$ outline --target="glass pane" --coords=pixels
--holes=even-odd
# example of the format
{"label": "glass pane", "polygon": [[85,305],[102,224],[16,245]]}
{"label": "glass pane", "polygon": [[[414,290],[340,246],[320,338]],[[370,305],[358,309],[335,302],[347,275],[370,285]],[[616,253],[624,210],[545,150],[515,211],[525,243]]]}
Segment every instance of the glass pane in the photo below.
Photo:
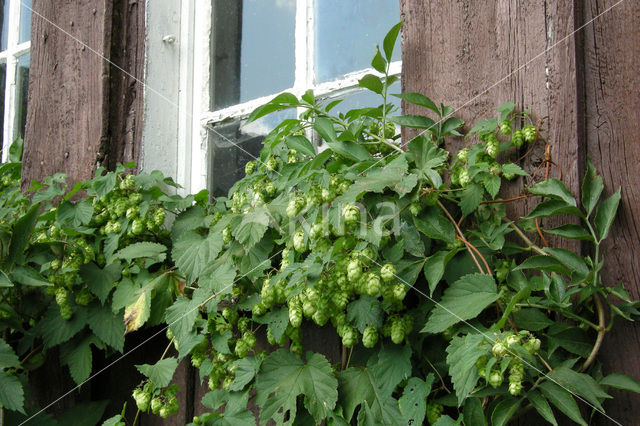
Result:
{"label": "glass pane", "polygon": [[[382,49],[382,40],[391,27],[400,21],[399,0],[360,0],[356,1],[334,0],[317,0],[316,5],[316,81],[323,82],[336,78],[353,71],[370,67],[371,60],[375,51],[375,45],[379,44]],[[400,60],[399,36],[398,41],[394,50],[393,60]]]}
{"label": "glass pane", "polygon": [[0,50],[5,51],[8,45],[9,17],[10,0],[0,0],[0,26],[1,24],[0,33]]}
{"label": "glass pane", "polygon": [[26,54],[18,58],[18,62],[16,72],[16,96],[14,130],[13,139],[24,138],[24,134],[26,122],[27,108],[28,89],[29,75],[30,55]]}
{"label": "glass pane", "polygon": [[244,166],[249,161],[255,160],[259,155],[264,137],[279,124],[286,119],[296,118],[296,109],[291,109],[272,113],[246,126],[240,127],[245,122],[238,120],[230,122],[219,123],[214,126],[215,132],[209,129],[211,155],[212,161],[209,173],[211,177],[210,190],[214,196],[225,196],[236,181],[244,177]]}
{"label": "glass pane", "polygon": [[214,32],[212,45],[214,50],[213,55],[212,72],[214,84],[212,97],[214,110],[218,109],[284,90],[293,86],[295,73],[294,45],[296,0],[250,0],[238,1],[214,0],[213,7]]}
{"label": "glass pane", "polygon": [[[337,99],[345,99],[333,109],[331,111],[332,114],[345,113],[351,109],[355,109],[371,107],[377,107],[383,104],[382,97],[374,92],[367,90],[363,90]],[[391,113],[391,115],[398,115],[400,110],[401,102],[399,98],[389,95],[387,97],[387,102],[392,104],[399,109]],[[389,94],[394,93],[396,94],[401,92],[401,85],[399,81],[397,81],[390,86],[388,90]],[[333,100],[334,99],[329,99],[327,103]]]}
{"label": "glass pane", "polygon": [[6,76],[6,64],[1,62],[0,67],[0,152],[4,144],[4,130],[3,132],[4,126],[4,118],[5,98]]}
{"label": "glass pane", "polygon": [[19,44],[30,40],[31,14],[32,0],[21,0],[20,22],[19,33]]}

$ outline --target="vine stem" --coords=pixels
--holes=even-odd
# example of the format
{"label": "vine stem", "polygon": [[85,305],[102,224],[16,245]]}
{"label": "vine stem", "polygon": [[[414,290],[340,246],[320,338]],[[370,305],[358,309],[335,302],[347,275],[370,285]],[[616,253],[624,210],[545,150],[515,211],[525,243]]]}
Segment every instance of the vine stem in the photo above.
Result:
{"label": "vine stem", "polygon": [[597,355],[603,342],[606,331],[605,314],[602,297],[599,293],[595,293],[593,297],[598,315],[598,326],[599,328],[596,340],[592,349],[592,350],[587,359],[581,368],[581,371],[584,371],[594,362]]}
{"label": "vine stem", "polygon": [[523,231],[512,222],[509,225],[520,237],[528,246],[527,249],[532,250],[541,255],[546,255],[544,256],[550,255],[544,251],[539,247],[532,242],[524,233]]}

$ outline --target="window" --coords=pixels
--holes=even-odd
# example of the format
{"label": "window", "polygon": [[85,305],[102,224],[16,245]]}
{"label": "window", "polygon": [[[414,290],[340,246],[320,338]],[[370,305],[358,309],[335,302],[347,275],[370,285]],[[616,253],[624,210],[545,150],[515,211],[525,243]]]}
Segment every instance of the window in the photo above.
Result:
{"label": "window", "polygon": [[[327,100],[346,97],[343,108],[367,104],[370,95],[358,86],[358,79],[367,73],[377,73],[369,66],[376,44],[381,44],[384,34],[400,20],[398,0],[197,0],[180,2],[159,0],[147,3],[147,57],[145,113],[142,168],[149,170],[156,168],[176,178],[186,193],[195,193],[207,187],[216,195],[223,194],[243,173],[244,164],[258,153],[264,135],[283,119],[296,116],[297,111],[290,110],[272,114],[246,126],[241,125],[253,109],[284,91],[300,95],[312,88],[317,98]],[[391,70],[396,76],[401,72],[400,49],[396,48]],[[390,91],[400,92],[399,82]]]}
{"label": "window", "polygon": [[2,160],[5,161],[8,154],[8,147],[18,138],[23,138],[25,129],[30,59],[29,51],[30,47],[31,0],[0,0],[0,119],[2,155]]}

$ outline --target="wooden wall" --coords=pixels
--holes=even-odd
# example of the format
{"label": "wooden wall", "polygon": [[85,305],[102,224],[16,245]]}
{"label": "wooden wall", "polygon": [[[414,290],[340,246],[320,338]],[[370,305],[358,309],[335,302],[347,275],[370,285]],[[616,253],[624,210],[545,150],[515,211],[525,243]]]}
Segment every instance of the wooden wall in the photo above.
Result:
{"label": "wooden wall", "polygon": [[[542,126],[543,135],[550,142],[552,158],[561,167],[551,171],[554,178],[562,169],[563,180],[575,194],[579,194],[579,184],[588,154],[604,179],[607,195],[621,185],[623,198],[615,226],[603,252],[606,257],[603,279],[608,286],[623,282],[633,298],[640,298],[640,264],[638,257],[640,246],[640,145],[637,140],[640,133],[640,31],[640,3],[632,1],[570,1],[552,0],[523,2],[515,0],[399,0],[405,21],[403,32],[403,91],[421,92],[458,110],[454,113],[467,122],[467,130],[476,120],[494,116],[496,107],[511,100],[523,109],[529,108],[536,119],[547,117]],[[616,328],[608,335],[600,357],[605,372],[622,371],[640,380],[640,326],[617,320]],[[640,397],[636,394],[616,394],[617,399],[605,403],[607,413],[623,424],[635,424],[640,417]],[[542,160],[544,153],[542,143],[530,156],[525,167],[530,169]],[[529,212],[532,205],[521,203],[509,207],[511,215]],[[508,189],[504,195],[519,195],[525,184],[520,180]],[[425,113],[420,107],[404,104],[404,113]],[[464,140],[450,140],[449,148],[461,148]],[[593,420],[598,424],[606,424],[606,419],[596,414]],[[406,132],[405,139],[416,132]],[[594,17],[604,12],[602,16],[590,22]]]}

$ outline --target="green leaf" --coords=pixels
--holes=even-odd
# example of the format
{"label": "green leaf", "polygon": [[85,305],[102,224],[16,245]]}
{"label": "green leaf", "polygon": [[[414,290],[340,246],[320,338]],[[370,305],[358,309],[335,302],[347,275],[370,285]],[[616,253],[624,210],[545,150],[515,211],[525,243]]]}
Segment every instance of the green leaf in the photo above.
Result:
{"label": "green leaf", "polygon": [[229,386],[229,391],[240,391],[254,378],[260,367],[262,362],[261,358],[254,356],[243,358],[231,363],[235,368],[233,383]]}
{"label": "green leaf", "polygon": [[587,424],[581,416],[580,411],[576,403],[571,394],[556,384],[549,381],[545,381],[540,384],[538,388],[547,399],[552,404],[572,420],[580,425],[587,426]]}
{"label": "green leaf", "polygon": [[394,48],[398,36],[402,27],[403,22],[401,21],[392,27],[385,36],[383,43],[383,48],[387,61],[391,62]]}
{"label": "green leaf", "polygon": [[23,404],[24,406],[24,391],[21,382],[16,376],[8,374],[0,369],[0,407],[3,407],[9,410],[15,410],[24,413]]}
{"label": "green leaf", "polygon": [[487,174],[483,179],[483,184],[486,190],[491,196],[493,199],[497,195],[500,189],[501,185],[501,179],[499,176],[491,174]]}
{"label": "green leaf", "polygon": [[172,356],[161,360],[153,365],[146,364],[136,365],[137,370],[146,377],[150,379],[157,387],[164,387],[168,386],[178,365],[178,360]]}
{"label": "green leaf", "polygon": [[14,270],[10,273],[11,280],[27,286],[39,287],[43,287],[52,286],[52,284],[48,281],[39,273],[36,270],[29,266],[16,266]]}
{"label": "green leaf", "polygon": [[23,252],[36,224],[39,214],[41,208],[40,204],[33,204],[25,214],[16,221],[13,227],[7,260],[11,263],[22,257]]}
{"label": "green leaf", "polygon": [[435,130],[436,124],[433,120],[427,117],[415,115],[403,115],[401,116],[396,116],[388,117],[389,121],[404,127],[414,128],[421,129],[430,129]]}
{"label": "green leaf", "polygon": [[528,189],[531,194],[548,197],[557,200],[562,201],[566,204],[571,206],[576,207],[576,201],[571,193],[562,182],[555,178],[553,178],[541,182]]}
{"label": "green leaf", "polygon": [[513,111],[516,105],[512,102],[506,102],[498,107],[497,110],[500,114],[500,121],[504,121]]}
{"label": "green leaf", "polygon": [[92,332],[101,340],[108,345],[122,353],[124,345],[125,326],[121,318],[113,314],[108,307],[91,306],[89,310],[87,321]]}
{"label": "green leaf", "polygon": [[561,347],[569,352],[586,358],[589,354],[592,348],[592,340],[587,332],[577,327],[565,326],[560,326],[560,330],[557,330],[556,327],[551,327],[548,332],[548,340],[550,346]]}
{"label": "green leaf", "polygon": [[276,341],[280,341],[281,338],[285,332],[289,323],[289,318],[288,309],[285,305],[279,308],[280,309],[271,310],[264,315],[253,320],[261,324],[267,324],[273,335]]}
{"label": "green leaf", "polygon": [[516,412],[518,409],[523,399],[510,398],[506,398],[498,403],[495,408],[492,414],[491,418],[492,422],[492,426],[503,426],[507,424],[507,423]]}
{"label": "green leaf", "polygon": [[570,250],[546,247],[544,251],[548,252],[553,258],[557,260],[569,270],[574,272],[583,277],[589,273],[589,269],[583,259]]}
{"label": "green leaf", "polygon": [[391,95],[394,96],[416,105],[422,106],[432,110],[439,116],[440,112],[437,106],[431,99],[424,95],[419,93],[411,92],[404,93],[396,94]]}
{"label": "green leaf", "polygon": [[369,406],[374,416],[378,418],[381,423],[388,424],[395,424],[402,416],[398,407],[398,403],[392,396],[381,391],[380,384],[368,368],[356,368],[352,367],[342,371],[338,374],[339,386],[340,403],[344,410],[345,418],[347,421],[351,421],[355,409],[360,405],[366,402]]}
{"label": "green leaf", "polygon": [[199,304],[197,300],[189,299],[183,296],[179,296],[174,303],[166,312],[165,319],[171,330],[178,341],[179,341],[190,333],[192,329],[198,314],[198,308]]}
{"label": "green leaf", "polygon": [[314,148],[310,141],[304,136],[300,135],[296,135],[292,136],[287,136],[285,140],[286,145],[290,148],[295,150],[299,153],[311,157],[315,157],[316,153]]}
{"label": "green leaf", "polygon": [[400,383],[411,375],[412,368],[411,361],[411,348],[408,346],[392,345],[382,346],[378,354],[377,361],[374,365],[371,361],[368,365],[376,379],[381,391],[386,394],[391,394],[396,387]]}
{"label": "green leaf", "polygon": [[378,46],[376,46],[376,51],[371,63],[372,67],[379,72],[384,74],[386,71],[387,62],[382,56]]}
{"label": "green leaf", "polygon": [[557,200],[549,200],[538,204],[528,216],[524,217],[524,219],[532,219],[540,217],[548,217],[563,214],[572,214],[583,218],[582,212],[576,207],[568,205],[563,201]]}
{"label": "green leaf", "polygon": [[460,137],[460,133],[456,130],[464,125],[464,121],[457,117],[450,117],[445,120],[441,127],[440,131],[442,136],[450,134],[453,134]]}
{"label": "green leaf", "polygon": [[484,120],[477,122],[471,130],[467,134],[466,138],[475,133],[482,133],[480,134],[493,132],[497,129],[498,123],[498,119],[490,119],[488,120]]}
{"label": "green leaf", "polygon": [[621,373],[614,373],[605,377],[600,381],[600,385],[607,386],[619,389],[633,392],[640,393],[640,382],[629,376],[625,374]]}
{"label": "green leaf", "polygon": [[424,266],[424,274],[429,284],[430,296],[432,296],[438,284],[443,277],[446,265],[453,256],[452,252],[441,250],[426,259]]}
{"label": "green leaf", "polygon": [[192,281],[196,279],[204,268],[218,256],[223,244],[221,233],[211,233],[205,237],[201,236],[193,231],[189,231],[182,235],[174,244],[171,255],[178,269]]}
{"label": "green leaf", "polygon": [[523,262],[514,269],[514,271],[521,270],[530,269],[534,269],[550,271],[567,275],[570,274],[560,261],[550,256],[537,255],[529,257]]}
{"label": "green leaf", "polygon": [[549,229],[544,229],[544,232],[552,235],[556,235],[565,238],[577,240],[582,240],[593,241],[593,237],[591,235],[587,230],[580,226],[575,224],[567,224],[555,228]]}
{"label": "green leaf", "polygon": [[149,242],[137,242],[127,246],[115,253],[115,258],[117,258],[129,261],[133,259],[144,258],[150,258],[157,262],[162,262],[166,257],[166,246],[162,244]]}
{"label": "green leaf", "polygon": [[419,425],[423,423],[426,412],[426,401],[431,389],[434,379],[433,372],[427,376],[426,381],[415,377],[410,378],[404,388],[403,393],[398,402],[399,408],[403,416],[406,425]]}
{"label": "green leaf", "polygon": [[371,74],[367,74],[358,81],[358,86],[366,88],[378,94],[381,94],[383,90],[383,84],[381,79],[377,76]]}
{"label": "green leaf", "polygon": [[72,341],[66,344],[61,348],[60,355],[60,361],[62,365],[67,365],[69,369],[71,376],[77,385],[79,386],[85,382],[89,377],[92,369],[92,357],[91,346],[95,341],[95,337],[90,335],[77,344],[75,343],[77,340]]}
{"label": "green leaf", "polygon": [[[284,349],[279,349],[266,357],[262,364],[256,383],[257,396],[256,401],[261,408],[260,418],[264,421],[272,418],[279,424],[292,424],[296,416],[296,398],[300,395],[304,395],[304,405],[318,423],[327,416],[335,407],[338,397],[338,382],[332,372],[331,366],[323,355],[315,353],[307,352],[307,360],[306,364],[296,355]],[[289,420],[285,422],[283,418],[288,410],[290,414]]]}
{"label": "green leaf", "polygon": [[248,124],[270,113],[280,110],[290,108],[297,107],[301,105],[299,101],[296,96],[290,93],[282,93],[273,98],[273,99],[264,105],[257,108],[251,113],[247,119],[246,124]]}
{"label": "green leaf", "polygon": [[120,263],[112,263],[106,266],[102,269],[93,262],[91,262],[81,266],[79,270],[79,275],[92,293],[97,296],[101,303],[104,304],[113,288],[120,279],[121,275],[121,267]]}
{"label": "green leaf", "polygon": [[473,183],[465,187],[459,194],[460,202],[460,206],[463,216],[467,216],[468,215],[477,209],[483,199],[483,189],[479,184]]}
{"label": "green leaf", "polygon": [[600,203],[597,208],[594,220],[595,227],[599,237],[600,241],[605,239],[608,235],[611,226],[615,217],[621,197],[620,188],[613,195],[607,198]]}
{"label": "green leaf", "polygon": [[538,392],[534,390],[532,390],[527,393],[527,397],[533,406],[543,418],[554,426],[558,426],[556,419],[550,406],[546,399]]}
{"label": "green leaf", "polygon": [[457,398],[458,404],[462,404],[465,399],[474,388],[479,378],[478,372],[475,363],[485,353],[479,349],[479,346],[482,342],[484,338],[481,334],[469,334],[464,336],[457,336],[453,338],[446,350],[447,354],[446,360],[449,367],[449,372]]}
{"label": "green leaf", "polygon": [[58,206],[56,213],[57,220],[62,224],[71,227],[77,227],[81,225],[87,225],[93,216],[93,205],[88,200],[84,199],[75,204],[65,201]]}
{"label": "green leaf", "polygon": [[231,293],[237,272],[233,264],[225,263],[219,263],[217,262],[212,264],[203,271],[202,271],[199,283],[200,287],[208,290],[218,295],[222,295]]}
{"label": "green leaf", "polygon": [[327,144],[332,151],[346,158],[348,158],[354,161],[365,161],[371,159],[370,155],[364,146],[358,143],[351,141],[326,141]]}
{"label": "green leaf", "polygon": [[372,325],[376,326],[378,329],[382,327],[382,309],[380,303],[377,298],[364,295],[349,303],[347,307],[347,320],[354,325],[362,334],[366,328]]}
{"label": "green leaf", "polygon": [[580,373],[563,366],[553,369],[553,371],[548,376],[553,379],[555,383],[563,387],[570,392],[583,398],[600,411],[604,411],[599,399],[611,398],[590,375]]}
{"label": "green leaf", "polygon": [[327,142],[333,142],[337,141],[337,136],[332,122],[328,118],[322,117],[318,117],[314,123],[314,130]]}
{"label": "green leaf", "polygon": [[516,325],[520,328],[528,330],[533,332],[542,330],[555,323],[542,312],[536,309],[523,309],[513,313],[513,318]]}
{"label": "green leaf", "polygon": [[511,174],[523,176],[528,176],[530,175],[526,172],[519,166],[513,163],[506,163],[501,166],[502,173],[507,174]]}
{"label": "green leaf", "polygon": [[243,215],[242,221],[238,227],[233,231],[233,235],[245,248],[247,250],[251,248],[262,239],[268,227],[270,217],[266,208],[256,208],[255,210]]}
{"label": "green leaf", "polygon": [[424,176],[429,176],[431,170],[445,163],[448,157],[448,153],[444,150],[437,147],[433,141],[427,139],[424,135],[420,135],[411,140],[408,145],[408,157],[415,162],[416,167],[421,171]]}
{"label": "green leaf", "polygon": [[94,401],[78,404],[68,409],[56,418],[58,422],[59,426],[74,426],[80,424],[84,426],[94,426],[99,423],[109,402],[107,399],[102,401]]}
{"label": "green leaf", "polygon": [[587,159],[587,168],[582,184],[582,201],[583,207],[586,211],[588,216],[592,213],[601,195],[604,188],[602,177],[597,175],[594,166],[588,157]]}
{"label": "green leaf", "polygon": [[464,401],[463,414],[465,424],[481,426],[486,426],[487,424],[484,414],[481,398],[468,398]]}
{"label": "green leaf", "polygon": [[20,366],[20,361],[18,357],[15,353],[12,347],[5,342],[1,337],[0,340],[0,370],[7,368],[16,367]]}
{"label": "green leaf", "polygon": [[481,313],[484,309],[497,300],[499,296],[495,282],[492,276],[476,273],[463,276],[446,289],[444,293],[441,301],[431,313],[425,326],[421,331],[435,334],[440,333],[456,323],[474,318]]}
{"label": "green leaf", "polygon": [[45,349],[55,346],[70,339],[83,329],[86,324],[86,310],[82,309],[75,309],[73,315],[70,320],[65,320],[60,317],[60,310],[56,303],[52,303],[48,309],[40,323],[36,326],[38,333],[43,339]]}
{"label": "green leaf", "polygon": [[447,243],[453,243],[455,240],[455,229],[451,223],[438,208],[435,207],[424,210],[426,211],[419,217],[414,217],[414,224],[419,231],[429,238],[444,241]]}
{"label": "green leaf", "polygon": [[125,333],[135,331],[142,327],[148,319],[150,315],[151,301],[150,295],[151,291],[149,290],[141,290],[138,294],[137,298],[132,303],[125,307],[124,315]]}

